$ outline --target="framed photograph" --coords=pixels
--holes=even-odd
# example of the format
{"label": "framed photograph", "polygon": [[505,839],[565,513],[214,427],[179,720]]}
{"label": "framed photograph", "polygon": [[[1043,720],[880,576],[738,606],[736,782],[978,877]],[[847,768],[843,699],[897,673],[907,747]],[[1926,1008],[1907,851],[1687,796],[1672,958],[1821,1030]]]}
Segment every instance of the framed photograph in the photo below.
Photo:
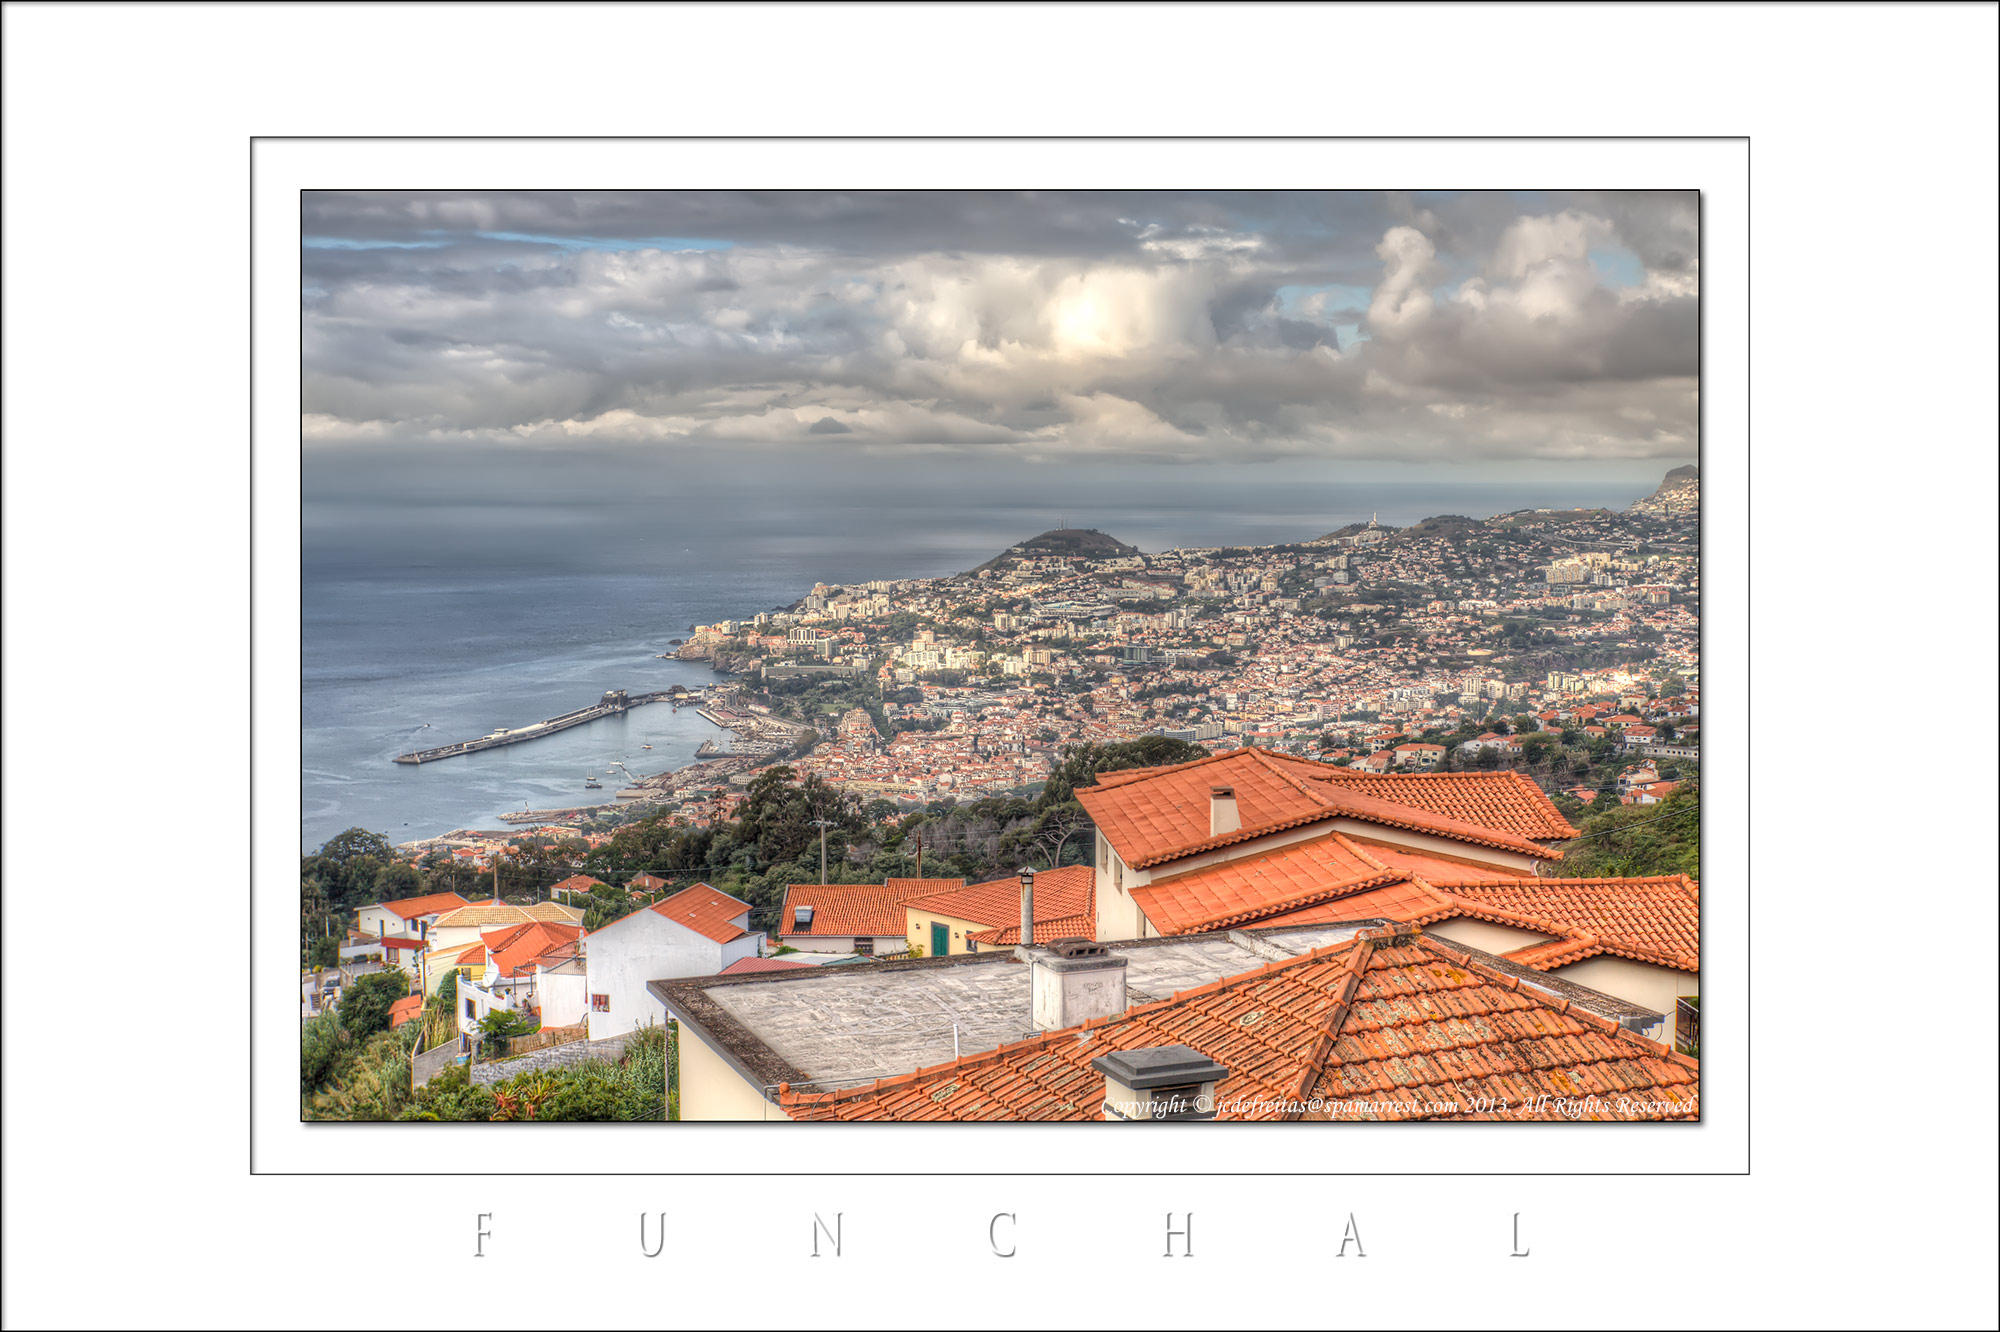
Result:
{"label": "framed photograph", "polygon": [[[1678,152],[1740,161],[1741,144],[1667,144],[1592,188],[1554,189],[1528,165],[1514,184],[1441,188],[274,189],[297,229],[300,776],[298,1120],[409,1125],[659,1123],[668,1135],[797,1122],[1040,1132],[1140,1118],[1476,1141],[1519,1123],[1597,1135],[1600,1164],[1742,1159],[1746,1103],[1717,1115],[1701,1098],[1704,822],[1704,463],[1742,469],[1740,420],[1704,446],[1704,259],[1714,209]],[[1261,143],[1294,173],[1368,146]],[[699,160],[702,144],[609,144],[605,150]],[[1406,180],[1447,178],[1426,166],[1424,143],[1402,154]],[[775,165],[781,143],[735,146]],[[312,144],[259,146],[286,163]]]}

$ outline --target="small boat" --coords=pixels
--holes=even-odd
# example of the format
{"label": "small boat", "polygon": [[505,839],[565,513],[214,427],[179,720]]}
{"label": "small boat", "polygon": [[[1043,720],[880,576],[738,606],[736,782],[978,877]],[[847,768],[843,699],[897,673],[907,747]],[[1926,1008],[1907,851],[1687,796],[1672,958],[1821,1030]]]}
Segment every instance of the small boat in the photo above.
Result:
{"label": "small boat", "polygon": [[654,747],[649,744],[643,744],[641,748],[649,750]]}
{"label": "small boat", "polygon": [[585,784],[586,789],[601,789],[602,784],[594,778],[587,778]]}

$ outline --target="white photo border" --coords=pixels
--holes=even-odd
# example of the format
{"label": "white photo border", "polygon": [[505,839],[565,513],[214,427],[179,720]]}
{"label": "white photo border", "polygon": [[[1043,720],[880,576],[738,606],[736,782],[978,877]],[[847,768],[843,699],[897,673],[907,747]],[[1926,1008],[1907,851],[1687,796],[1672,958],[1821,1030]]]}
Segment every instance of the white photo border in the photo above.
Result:
{"label": "white photo border", "polygon": [[[1746,138],[259,138],[251,141],[252,495],[251,1173],[350,1175],[1408,1175],[1684,1175],[1749,1173],[1750,1141],[1749,316],[1750,146]],[[1169,1140],[1178,1170],[1160,1171],[1159,1140],[1072,1125],[571,1125],[305,1124],[298,1119],[295,852],[300,809],[300,191],[315,189],[727,189],[1675,189],[1701,192],[1703,687],[1703,1098],[1700,1124],[1349,1124],[1322,1140],[1291,1126],[1234,1125]],[[717,1162],[854,1160],[863,1155],[883,1170],[715,1170]],[[935,1169],[933,1163],[998,1165],[1023,1156],[1031,1150],[1033,1169]],[[578,1159],[621,1162],[625,1170],[575,1170]]]}

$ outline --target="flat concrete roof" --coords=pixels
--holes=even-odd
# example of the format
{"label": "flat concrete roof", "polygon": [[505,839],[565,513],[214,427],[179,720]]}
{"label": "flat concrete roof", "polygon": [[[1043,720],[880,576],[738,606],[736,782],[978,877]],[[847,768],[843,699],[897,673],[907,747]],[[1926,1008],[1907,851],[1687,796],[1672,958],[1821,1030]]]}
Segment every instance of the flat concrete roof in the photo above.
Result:
{"label": "flat concrete roof", "polygon": [[[1028,968],[1012,950],[939,958],[852,964],[820,969],[649,982],[649,990],[750,1080],[768,1088],[782,1082],[828,1089],[901,1073],[996,1048],[1034,1034]],[[1311,950],[1343,942],[1375,920],[1278,931],[1269,936],[1230,932],[1111,943],[1110,955],[1125,959],[1128,1007],[1148,1003]]]}
{"label": "flat concrete roof", "polygon": [[[1028,969],[1015,950],[937,958],[889,960],[806,969],[648,982],[650,992],[751,1082],[774,1090],[778,1083],[827,1090],[896,1075],[996,1048],[1034,1034]],[[1359,930],[1388,924],[1378,918],[1320,925],[1244,930],[1109,943],[1109,954],[1125,959],[1128,1008],[1349,940]],[[1449,945],[1540,990],[1617,1022],[1660,1020],[1661,1014],[1454,941]]]}

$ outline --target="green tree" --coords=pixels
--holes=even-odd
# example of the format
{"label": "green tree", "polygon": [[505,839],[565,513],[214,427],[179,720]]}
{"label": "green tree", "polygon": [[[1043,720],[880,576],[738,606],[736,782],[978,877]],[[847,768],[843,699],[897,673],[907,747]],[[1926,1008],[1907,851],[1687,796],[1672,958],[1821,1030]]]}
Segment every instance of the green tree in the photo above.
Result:
{"label": "green tree", "polygon": [[364,1040],[389,1028],[389,1012],[393,1003],[408,994],[409,983],[407,975],[400,970],[392,968],[361,977],[346,988],[339,1006],[341,1023],[355,1040]]}
{"label": "green tree", "polygon": [[505,1056],[511,1039],[529,1034],[537,1029],[537,1024],[510,1009],[496,1008],[489,1012],[476,1023],[482,1039],[482,1050],[490,1057]]}
{"label": "green tree", "polygon": [[1135,740],[1102,744],[1081,744],[1065,746],[1039,796],[1038,803],[1045,808],[1070,801],[1077,787],[1095,785],[1097,774],[1131,768],[1178,764],[1208,757],[1208,752],[1199,745],[1162,736],[1147,736]]}

